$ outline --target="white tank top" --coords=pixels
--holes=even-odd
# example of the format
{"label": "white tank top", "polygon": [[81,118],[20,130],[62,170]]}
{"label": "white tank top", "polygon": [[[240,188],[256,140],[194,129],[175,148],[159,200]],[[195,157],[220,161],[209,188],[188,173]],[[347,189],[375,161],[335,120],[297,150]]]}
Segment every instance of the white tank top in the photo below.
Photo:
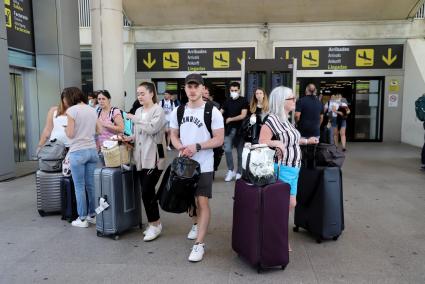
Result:
{"label": "white tank top", "polygon": [[66,135],[64,125],[67,125],[67,116],[65,115],[55,116],[57,115],[57,111],[55,109],[53,116],[53,128],[51,133],[50,140],[55,139],[62,141],[65,145],[65,146],[69,147],[69,143],[68,138]]}

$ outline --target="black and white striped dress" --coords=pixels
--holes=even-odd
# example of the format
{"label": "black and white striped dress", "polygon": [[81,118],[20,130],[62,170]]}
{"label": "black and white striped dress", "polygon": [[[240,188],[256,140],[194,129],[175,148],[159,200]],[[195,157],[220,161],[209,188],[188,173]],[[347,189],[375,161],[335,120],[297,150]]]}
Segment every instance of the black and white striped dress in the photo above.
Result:
{"label": "black and white striped dress", "polygon": [[283,122],[274,114],[270,114],[267,119],[265,123],[271,130],[275,138],[273,139],[279,140],[283,143],[285,151],[282,160],[282,164],[289,167],[301,167],[301,151],[299,143],[301,136],[298,130],[287,120]]}

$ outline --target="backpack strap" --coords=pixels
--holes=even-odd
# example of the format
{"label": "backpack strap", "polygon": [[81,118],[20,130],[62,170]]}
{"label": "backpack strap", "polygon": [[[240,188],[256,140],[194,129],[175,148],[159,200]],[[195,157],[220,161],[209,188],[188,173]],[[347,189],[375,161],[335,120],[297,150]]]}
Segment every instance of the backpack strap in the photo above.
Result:
{"label": "backpack strap", "polygon": [[210,134],[211,138],[213,138],[212,127],[211,129],[212,119],[212,113],[214,105],[211,102],[207,101],[205,105],[204,112],[204,122],[208,131]]}
{"label": "backpack strap", "polygon": [[180,105],[177,110],[177,118],[179,129],[182,123],[183,118],[185,109],[185,106],[184,105]]}

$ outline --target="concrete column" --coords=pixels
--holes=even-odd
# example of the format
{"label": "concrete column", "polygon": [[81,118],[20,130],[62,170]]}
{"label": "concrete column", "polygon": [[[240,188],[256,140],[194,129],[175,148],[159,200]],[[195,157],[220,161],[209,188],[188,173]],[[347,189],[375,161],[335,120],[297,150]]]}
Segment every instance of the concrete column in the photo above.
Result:
{"label": "concrete column", "polygon": [[[58,104],[60,100],[60,95],[63,88],[72,86],[81,87],[81,65],[79,35],[78,8],[78,1],[60,0],[45,0],[41,1],[32,1],[33,5],[34,31],[36,55],[36,68],[40,132],[44,127],[46,115],[50,107]],[[35,93],[30,95],[35,98]]]}
{"label": "concrete column", "polygon": [[9,93],[9,74],[8,51],[7,36],[4,21],[5,17],[4,10],[4,1],[0,1],[0,84],[1,88],[0,99],[0,126],[1,132],[0,155],[1,159],[0,168],[0,181],[9,178],[14,177],[15,173],[14,151],[12,123],[11,104],[11,99]]}
{"label": "concrete column", "polygon": [[123,80],[124,76],[123,19],[122,4],[122,0],[91,0],[91,23],[92,39],[93,83],[94,90],[99,89],[107,89],[110,93],[112,97],[112,105],[122,108],[124,107],[124,84]]}

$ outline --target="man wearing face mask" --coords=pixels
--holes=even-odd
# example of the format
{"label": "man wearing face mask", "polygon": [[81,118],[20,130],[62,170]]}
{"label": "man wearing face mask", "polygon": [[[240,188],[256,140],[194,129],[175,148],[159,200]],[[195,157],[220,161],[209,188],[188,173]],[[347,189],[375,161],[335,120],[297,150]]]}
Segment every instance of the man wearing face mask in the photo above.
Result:
{"label": "man wearing face mask", "polygon": [[302,137],[307,139],[311,137],[320,137],[320,126],[323,119],[323,105],[316,96],[317,92],[316,88],[313,83],[308,84],[305,92],[305,96],[299,99],[296,104],[295,119],[297,123],[297,127]]}
{"label": "man wearing face mask", "polygon": [[[243,139],[237,136],[238,129],[241,127],[242,120],[246,117],[249,106],[247,100],[243,97],[240,96],[240,85],[237,81],[230,84],[230,96],[224,104],[221,110],[222,111],[225,123],[225,127],[224,148],[228,170],[225,179],[226,183],[232,180],[241,178],[242,166],[242,161]],[[238,167],[236,172],[234,169],[234,165],[232,152],[234,144],[237,149],[237,155]]]}
{"label": "man wearing face mask", "polygon": [[94,107],[96,111],[99,106],[98,107],[97,96],[98,92],[96,91],[92,93],[89,93],[88,96],[88,105],[92,107],[93,109]]}

